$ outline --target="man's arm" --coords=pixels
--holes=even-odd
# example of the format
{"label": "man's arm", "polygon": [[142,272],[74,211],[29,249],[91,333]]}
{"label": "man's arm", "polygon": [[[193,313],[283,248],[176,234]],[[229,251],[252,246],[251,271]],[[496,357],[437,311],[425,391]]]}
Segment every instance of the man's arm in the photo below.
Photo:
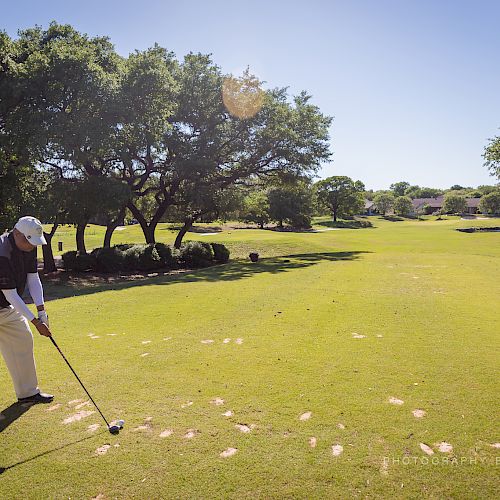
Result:
{"label": "man's arm", "polygon": [[30,294],[37,308],[38,312],[38,318],[49,327],[48,316],[45,311],[44,302],[43,289],[38,272],[33,273],[27,273],[27,283]]}
{"label": "man's arm", "polygon": [[50,337],[51,333],[47,326],[39,319],[35,317],[33,313],[29,309],[24,302],[22,298],[18,294],[16,289],[3,289],[1,290],[4,295],[6,299],[14,308],[17,312],[23,316],[35,326],[40,334],[44,336]]}

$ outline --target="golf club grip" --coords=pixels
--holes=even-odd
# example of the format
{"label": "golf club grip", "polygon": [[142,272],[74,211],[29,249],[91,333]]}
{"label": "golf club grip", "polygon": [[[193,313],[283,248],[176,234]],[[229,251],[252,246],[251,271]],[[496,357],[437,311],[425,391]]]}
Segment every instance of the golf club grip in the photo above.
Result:
{"label": "golf club grip", "polygon": [[109,428],[109,424],[108,422],[95,402],[74,370],[69,362],[64,355],[61,350],[52,336],[49,337],[49,338],[60,354],[80,384],[83,389],[90,399]]}

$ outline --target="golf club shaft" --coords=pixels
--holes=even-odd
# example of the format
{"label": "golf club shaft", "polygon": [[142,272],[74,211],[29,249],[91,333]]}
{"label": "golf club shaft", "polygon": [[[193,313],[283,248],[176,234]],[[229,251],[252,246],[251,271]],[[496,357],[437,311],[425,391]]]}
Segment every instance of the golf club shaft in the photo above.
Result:
{"label": "golf club shaft", "polygon": [[108,422],[91,396],[78,376],[64,355],[52,336],[49,337],[53,344],[57,349],[66,363],[69,367],[88,396],[109,428],[110,426]]}

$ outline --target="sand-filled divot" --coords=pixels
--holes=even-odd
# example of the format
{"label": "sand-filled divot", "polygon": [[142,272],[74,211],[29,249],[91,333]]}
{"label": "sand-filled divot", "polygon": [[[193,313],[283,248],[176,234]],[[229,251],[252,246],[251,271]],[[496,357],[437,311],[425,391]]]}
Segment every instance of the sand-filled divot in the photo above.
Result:
{"label": "sand-filled divot", "polygon": [[110,333],[112,334],[107,334],[107,336],[117,336],[117,334],[115,333]]}
{"label": "sand-filled divot", "polygon": [[361,334],[357,333],[352,333],[352,338],[355,339],[359,339],[366,338],[366,335]]}
{"label": "sand-filled divot", "polygon": [[143,357],[145,357],[149,356],[149,354],[147,351],[146,353],[143,353],[139,356]]}
{"label": "sand-filled divot", "polygon": [[96,335],[91,335],[90,338],[93,339],[98,339],[101,337]]}
{"label": "sand-filled divot", "polygon": [[189,401],[186,403],[181,405],[181,408],[185,408],[193,405],[193,401]]}
{"label": "sand-filled divot", "polygon": [[212,404],[218,406],[224,405],[225,402],[223,398],[218,397],[213,399],[209,402]]}
{"label": "sand-filled divot", "polygon": [[146,341],[142,341],[141,344],[146,345],[151,343],[151,340],[144,340]]}
{"label": "sand-filled divot", "polygon": [[63,420],[63,424],[68,424],[79,421],[95,413],[95,411],[89,411],[83,410]]}
{"label": "sand-filled divot", "polygon": [[419,445],[422,451],[428,455],[430,455],[429,456],[434,454],[434,452],[431,447],[424,443],[419,443]]}
{"label": "sand-filled divot", "polygon": [[426,412],[424,410],[420,409],[416,409],[412,411],[413,416],[416,418],[423,418],[425,415],[426,417]]}
{"label": "sand-filled divot", "polygon": [[306,421],[310,419],[312,415],[312,414],[311,410],[300,415],[299,418],[300,421]]}
{"label": "sand-filled divot", "polygon": [[310,437],[309,440],[309,445],[311,448],[315,448],[317,444],[317,438],[315,437]]}
{"label": "sand-filled divot", "polygon": [[379,338],[383,338],[383,335],[379,334],[377,334],[376,337]]}
{"label": "sand-filled divot", "polygon": [[149,432],[152,431],[152,423],[153,417],[150,416],[145,418],[144,423],[144,424],[132,429],[132,432],[140,432],[145,431]]}
{"label": "sand-filled divot", "polygon": [[341,423],[338,423],[337,426],[339,429],[343,430],[345,429],[345,425]]}
{"label": "sand-filled divot", "polygon": [[232,340],[229,338],[225,338],[223,341],[224,344],[226,344],[230,342]]}
{"label": "sand-filled divot", "polygon": [[241,345],[243,343],[243,339],[241,338],[237,338],[235,341],[236,344]]}
{"label": "sand-filled divot", "polygon": [[87,431],[91,433],[94,432],[99,429],[100,425],[101,424],[92,424],[87,427]]}
{"label": "sand-filled divot", "polygon": [[167,429],[163,431],[162,431],[159,436],[162,438],[164,438],[168,437],[172,435],[174,431],[171,429]]}
{"label": "sand-filled divot", "polygon": [[111,445],[107,444],[104,445],[100,447],[95,450],[95,454],[99,456],[102,455],[106,454],[111,447]]}
{"label": "sand-filled divot", "polygon": [[82,408],[87,406],[91,406],[91,405],[90,401],[85,401],[75,406],[75,409],[78,410]]}
{"label": "sand-filled divot", "polygon": [[204,344],[210,344],[214,343],[214,340],[210,339],[204,339],[206,340],[202,340],[201,343]]}
{"label": "sand-filled divot", "polygon": [[[47,412],[51,412],[56,410],[60,408],[63,405],[60,403],[58,403],[51,406],[46,409]],[[1,420],[1,416],[0,418]]]}
{"label": "sand-filled divot", "polygon": [[489,445],[492,447],[498,449],[500,449],[500,443],[493,443]]}
{"label": "sand-filled divot", "polygon": [[332,455],[335,456],[340,456],[343,452],[343,446],[339,444],[337,444],[332,446]]}
{"label": "sand-filled divot", "polygon": [[453,446],[450,444],[446,442],[441,442],[439,443],[438,443],[434,446],[437,446],[439,452],[445,453],[449,453],[453,451]]}
{"label": "sand-filled divot", "polygon": [[73,406],[78,404],[82,402],[84,400],[80,399],[78,399],[70,401],[66,404],[68,404],[68,406]]}
{"label": "sand-filled divot", "polygon": [[163,341],[167,341],[172,339],[172,337],[167,337],[163,338]]}
{"label": "sand-filled divot", "polygon": [[235,427],[237,429],[241,432],[244,433],[250,433],[255,427],[254,423],[249,426],[246,424],[236,424]]}
{"label": "sand-filled divot", "polygon": [[196,429],[188,429],[184,435],[183,437],[186,439],[191,439],[198,435],[200,431]]}
{"label": "sand-filled divot", "polygon": [[237,453],[238,450],[235,448],[230,448],[232,447],[228,448],[222,452],[220,453],[220,457],[223,458],[227,458],[232,456]]}
{"label": "sand-filled divot", "polygon": [[400,399],[394,397],[390,397],[389,399],[389,403],[395,405],[403,405],[404,403],[404,401]]}
{"label": "sand-filled divot", "polygon": [[227,411],[222,414],[222,416],[229,417],[233,416],[233,412],[230,410]]}

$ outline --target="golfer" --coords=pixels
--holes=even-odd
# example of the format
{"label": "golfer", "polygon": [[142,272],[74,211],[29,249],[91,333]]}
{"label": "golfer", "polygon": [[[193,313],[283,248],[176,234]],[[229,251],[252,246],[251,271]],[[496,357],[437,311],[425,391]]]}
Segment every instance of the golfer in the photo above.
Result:
{"label": "golfer", "polygon": [[[46,244],[41,223],[34,216],[21,217],[11,232],[0,235],[0,350],[10,373],[19,402],[50,403],[54,396],[41,393],[38,385],[33,348],[33,337],[28,322],[32,323],[41,335],[50,337],[48,317],[44,306],[43,289],[37,270],[36,246]],[[28,308],[21,297],[27,285],[38,312],[37,319]]]}

